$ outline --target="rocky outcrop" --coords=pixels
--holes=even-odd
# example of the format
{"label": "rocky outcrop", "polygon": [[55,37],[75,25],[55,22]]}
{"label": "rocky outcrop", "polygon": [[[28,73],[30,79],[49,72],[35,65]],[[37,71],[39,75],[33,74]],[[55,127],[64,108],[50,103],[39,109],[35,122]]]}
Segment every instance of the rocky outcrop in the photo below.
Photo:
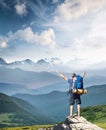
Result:
{"label": "rocky outcrop", "polygon": [[103,129],[89,122],[84,118],[82,117],[76,116],[74,117],[67,117],[64,123],[56,125],[53,127],[53,130],[103,130]]}

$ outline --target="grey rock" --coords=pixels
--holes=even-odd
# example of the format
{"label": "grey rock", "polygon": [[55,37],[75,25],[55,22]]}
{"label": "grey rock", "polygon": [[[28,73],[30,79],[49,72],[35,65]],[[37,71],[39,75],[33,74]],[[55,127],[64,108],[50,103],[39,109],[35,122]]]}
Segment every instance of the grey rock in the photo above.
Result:
{"label": "grey rock", "polygon": [[74,117],[67,117],[64,123],[56,125],[53,127],[53,130],[103,130],[103,129],[89,122],[84,118],[82,117],[76,116]]}

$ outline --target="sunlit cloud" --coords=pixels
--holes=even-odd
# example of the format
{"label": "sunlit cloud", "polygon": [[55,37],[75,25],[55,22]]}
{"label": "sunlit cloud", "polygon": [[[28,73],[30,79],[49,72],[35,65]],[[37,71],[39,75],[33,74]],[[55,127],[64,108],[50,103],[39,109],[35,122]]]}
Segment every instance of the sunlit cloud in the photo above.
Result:
{"label": "sunlit cloud", "polygon": [[1,41],[3,42],[0,42],[0,48],[7,48],[7,43],[5,41]]}
{"label": "sunlit cloud", "polygon": [[1,49],[6,48],[8,47],[7,43],[7,39],[2,36],[0,36],[0,48],[3,48]]}
{"label": "sunlit cloud", "polygon": [[17,41],[24,41],[24,42],[36,45],[47,46],[54,46],[56,44],[55,41],[55,34],[53,29],[51,28],[50,28],[47,30],[42,31],[39,35],[38,33],[32,31],[31,27],[28,27],[22,30],[19,30],[14,33],[13,32],[9,32],[7,37],[2,38],[2,44],[0,45],[4,45],[5,41],[7,41],[9,45],[9,42],[15,41],[19,40]]}
{"label": "sunlit cloud", "polygon": [[52,3],[58,3],[58,0],[52,0]]}
{"label": "sunlit cloud", "polygon": [[73,19],[80,18],[78,17],[83,16],[88,13],[92,13],[97,11],[104,7],[106,7],[106,1],[104,0],[99,1],[101,0],[93,0],[95,1],[89,0],[64,0],[66,1],[58,6],[57,7],[55,11],[54,21],[56,22],[63,21],[71,21]]}
{"label": "sunlit cloud", "polygon": [[28,12],[25,4],[23,3],[21,4],[17,4],[15,5],[16,13],[21,16],[26,16]]}

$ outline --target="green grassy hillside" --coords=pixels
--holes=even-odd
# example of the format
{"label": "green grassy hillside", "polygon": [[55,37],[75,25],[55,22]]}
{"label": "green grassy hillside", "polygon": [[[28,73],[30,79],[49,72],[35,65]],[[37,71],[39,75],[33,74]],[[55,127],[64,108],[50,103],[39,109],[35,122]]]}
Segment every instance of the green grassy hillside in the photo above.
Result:
{"label": "green grassy hillside", "polygon": [[0,93],[0,127],[17,126],[29,125],[42,124],[46,124],[53,123],[51,119],[43,115],[41,115],[39,111],[34,107],[25,101],[20,99],[14,98],[6,95],[2,93]]}
{"label": "green grassy hillside", "polygon": [[37,125],[33,126],[29,126],[17,127],[3,128],[0,129],[1,130],[41,130],[41,128],[44,128],[45,130],[49,130],[49,128],[50,128],[54,125]]}
{"label": "green grassy hillside", "polygon": [[102,105],[98,106],[91,106],[84,108],[80,111],[83,111],[81,112],[83,117],[84,117],[89,121],[96,124],[101,127],[105,129],[106,129],[106,105]]}
{"label": "green grassy hillside", "polygon": [[[53,92],[46,94],[37,95],[25,94],[18,94],[14,95],[15,97],[20,98],[29,102],[33,105],[40,109],[43,112],[51,118],[53,118],[56,122],[60,122],[64,120],[64,119],[69,113],[69,107],[70,95],[67,95],[67,92],[65,92],[53,91]],[[90,106],[94,106],[99,105],[106,104],[106,84],[104,85],[97,85],[87,88],[88,89],[88,93],[81,96],[82,102],[81,106],[84,107]],[[76,105],[75,107],[75,112],[76,110]]]}
{"label": "green grassy hillside", "polygon": [[[89,121],[97,125],[102,128],[106,129],[106,105],[102,105],[98,106],[92,106],[94,107],[91,106],[84,108],[81,109],[81,113],[83,117],[84,117]],[[44,128],[46,129],[52,126],[50,125],[38,125],[34,126],[27,126],[19,127],[7,128],[3,128],[0,130],[25,130],[23,129],[28,130],[38,130],[38,128]]]}
{"label": "green grassy hillside", "polygon": [[6,95],[2,93],[0,93],[0,113],[9,113],[14,112],[12,113],[16,112],[14,113],[18,112],[16,113],[20,112],[24,113],[25,111],[20,107],[15,103],[17,102],[14,102],[14,101],[11,97]]}

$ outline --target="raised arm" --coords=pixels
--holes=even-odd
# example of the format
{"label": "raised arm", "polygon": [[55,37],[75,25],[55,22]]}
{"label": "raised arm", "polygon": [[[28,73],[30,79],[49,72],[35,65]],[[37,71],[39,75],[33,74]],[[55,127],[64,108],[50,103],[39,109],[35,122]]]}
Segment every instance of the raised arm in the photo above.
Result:
{"label": "raised arm", "polygon": [[82,77],[83,79],[85,76],[86,72],[83,72]]}
{"label": "raised arm", "polygon": [[68,78],[63,74],[59,71],[56,71],[56,72],[59,76],[65,80],[68,80]]}

